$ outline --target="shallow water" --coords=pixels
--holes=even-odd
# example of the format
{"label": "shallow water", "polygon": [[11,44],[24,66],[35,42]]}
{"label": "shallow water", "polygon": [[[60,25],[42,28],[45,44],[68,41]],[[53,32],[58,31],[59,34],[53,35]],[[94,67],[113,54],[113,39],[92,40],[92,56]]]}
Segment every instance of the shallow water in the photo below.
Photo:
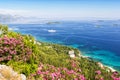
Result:
{"label": "shallow water", "polygon": [[[62,22],[59,24],[9,24],[10,28],[11,28],[15,31],[20,32],[24,34],[30,34],[34,36],[38,40],[40,40],[46,42],[50,42],[67,45],[70,46],[77,48],[82,51],[83,55],[92,57],[92,58],[101,62],[116,69],[120,70],[120,26],[118,25],[113,25],[113,23],[97,23],[97,24],[93,22]],[[56,30],[56,32],[48,32],[48,30]]]}

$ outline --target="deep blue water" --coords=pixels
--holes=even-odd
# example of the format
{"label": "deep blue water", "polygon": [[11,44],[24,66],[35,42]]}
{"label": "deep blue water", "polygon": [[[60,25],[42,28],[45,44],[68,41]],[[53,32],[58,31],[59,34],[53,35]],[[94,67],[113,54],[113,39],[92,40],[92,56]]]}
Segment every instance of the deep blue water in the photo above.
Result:
{"label": "deep blue water", "polygon": [[[113,25],[113,23],[97,22],[99,23],[93,22],[62,22],[59,24],[9,24],[9,27],[13,29],[14,29],[14,31],[20,32],[24,34],[30,34],[32,35],[38,40],[46,42],[51,42],[55,43],[62,44],[75,47],[79,49],[83,54],[83,55],[91,57],[94,59],[99,61],[106,65],[110,66],[116,69],[120,70],[120,25]],[[52,30],[56,30],[56,32],[52,33],[51,33],[47,31],[52,29]]]}

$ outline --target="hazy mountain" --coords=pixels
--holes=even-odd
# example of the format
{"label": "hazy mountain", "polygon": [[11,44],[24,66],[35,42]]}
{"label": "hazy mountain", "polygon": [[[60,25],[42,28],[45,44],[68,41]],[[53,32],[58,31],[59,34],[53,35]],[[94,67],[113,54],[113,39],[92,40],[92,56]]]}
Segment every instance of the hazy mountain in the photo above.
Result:
{"label": "hazy mountain", "polygon": [[0,14],[0,23],[15,23],[19,22],[24,19],[22,16],[13,15],[7,14]]}
{"label": "hazy mountain", "polygon": [[39,24],[42,23],[47,22],[47,20],[45,19],[33,17],[26,17],[17,15],[5,14],[0,14],[0,23],[7,24],[11,23],[14,24],[20,23],[21,24],[27,24],[25,23],[34,24],[38,24],[39,22]]}
{"label": "hazy mountain", "polygon": [[[61,20],[57,20],[53,19],[55,20],[42,18],[32,17],[28,17],[17,15],[10,14],[6,14],[0,13],[0,23],[5,24],[42,24],[50,22],[54,21],[53,22],[59,21],[58,22]],[[118,25],[119,24],[120,26],[120,20],[99,20],[95,19],[97,20],[93,20],[93,23],[97,24],[101,23],[99,24],[110,24],[111,22],[111,25]]]}

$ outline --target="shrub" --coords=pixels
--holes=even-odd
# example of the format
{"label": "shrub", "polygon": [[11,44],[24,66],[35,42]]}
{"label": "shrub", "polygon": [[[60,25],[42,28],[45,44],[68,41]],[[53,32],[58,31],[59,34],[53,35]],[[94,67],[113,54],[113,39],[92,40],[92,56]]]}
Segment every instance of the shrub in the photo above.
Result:
{"label": "shrub", "polygon": [[29,48],[29,46],[26,46],[23,42],[23,37],[19,35],[16,36],[16,38],[9,37],[6,35],[1,38],[0,39],[0,61],[7,61],[12,59],[17,60],[22,60],[27,61],[30,56],[32,54],[32,50],[33,49]]}
{"label": "shrub", "polygon": [[5,25],[1,25],[0,23],[0,35],[5,34],[3,35],[7,34],[8,30],[8,27]]}

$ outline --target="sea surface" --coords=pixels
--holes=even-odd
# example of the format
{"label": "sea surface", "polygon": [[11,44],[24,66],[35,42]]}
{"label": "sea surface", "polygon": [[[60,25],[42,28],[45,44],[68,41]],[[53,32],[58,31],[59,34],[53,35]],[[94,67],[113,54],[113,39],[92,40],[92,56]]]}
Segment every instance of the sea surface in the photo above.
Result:
{"label": "sea surface", "polygon": [[61,21],[60,23],[56,23],[46,24],[47,23],[39,24],[8,24],[10,28],[10,30],[13,30],[17,32],[21,32],[23,34],[29,34],[33,36],[38,40],[45,42],[50,42],[54,43],[61,44],[74,47],[79,49],[85,57],[86,56],[90,57],[93,59],[101,62],[105,65],[110,66],[118,70],[120,70],[120,24],[117,24],[120,22],[113,22],[95,21],[91,22],[87,21]]}

